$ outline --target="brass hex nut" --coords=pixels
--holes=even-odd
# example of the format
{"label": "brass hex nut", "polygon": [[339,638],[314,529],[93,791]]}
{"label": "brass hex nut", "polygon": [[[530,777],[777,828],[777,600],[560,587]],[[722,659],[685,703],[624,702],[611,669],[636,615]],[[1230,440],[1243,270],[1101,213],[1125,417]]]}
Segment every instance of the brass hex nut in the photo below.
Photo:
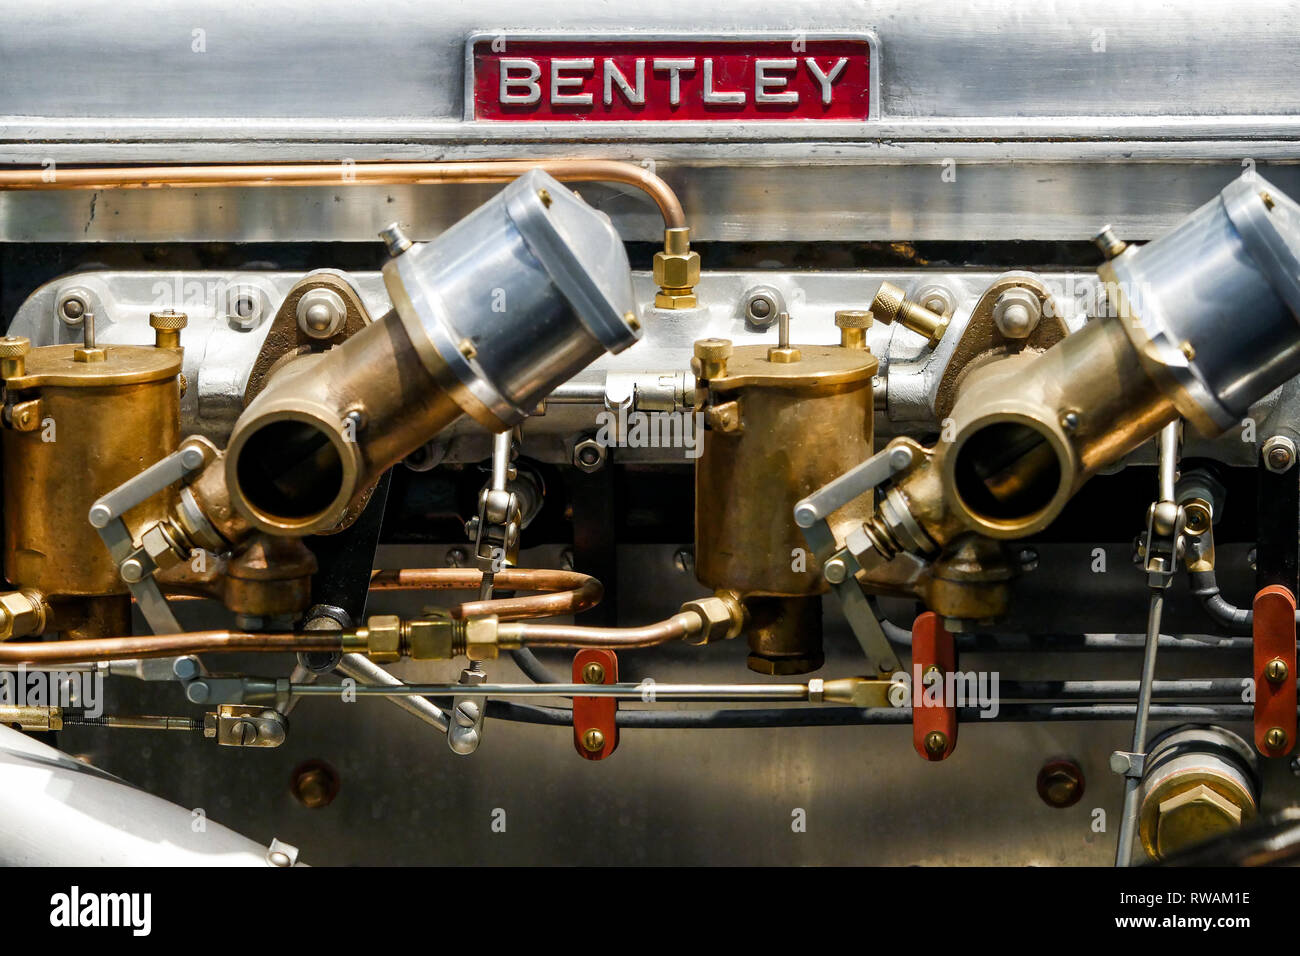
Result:
{"label": "brass hex nut", "polygon": [[475,618],[465,622],[465,655],[472,660],[495,660],[499,656],[498,629],[498,618],[494,615],[481,618]]}
{"label": "brass hex nut", "polygon": [[401,639],[402,623],[400,617],[393,615],[379,615],[367,618],[367,656],[373,661],[379,663],[394,662],[401,658]]}
{"label": "brass hex nut", "polygon": [[1159,805],[1156,826],[1156,845],[1162,857],[1219,834],[1239,827],[1243,820],[1243,808],[1224,795],[1203,783],[1164,799]]}
{"label": "brass hex nut", "polygon": [[739,635],[744,625],[744,613],[743,606],[735,596],[727,592],[721,592],[717,595],[693,600],[682,605],[681,611],[695,613],[703,620],[703,627],[698,631],[683,637],[684,643],[702,645],[733,638]]}
{"label": "brass hex nut", "polygon": [[22,637],[38,635],[45,629],[45,604],[35,592],[19,591],[0,592],[0,640],[7,640],[13,637]]}
{"label": "brass hex nut", "polygon": [[454,655],[453,639],[454,627],[450,617],[443,615],[429,615],[408,621],[406,640],[408,654],[411,658],[421,660],[450,660]]}
{"label": "brass hex nut", "polygon": [[694,292],[686,293],[674,291],[660,290],[655,297],[655,307],[663,309],[688,309],[695,308],[698,304],[698,299]]}
{"label": "brass hex nut", "polygon": [[698,283],[701,274],[699,253],[692,251],[674,253],[662,251],[655,254],[653,261],[653,274],[656,284],[665,289],[693,289]]}

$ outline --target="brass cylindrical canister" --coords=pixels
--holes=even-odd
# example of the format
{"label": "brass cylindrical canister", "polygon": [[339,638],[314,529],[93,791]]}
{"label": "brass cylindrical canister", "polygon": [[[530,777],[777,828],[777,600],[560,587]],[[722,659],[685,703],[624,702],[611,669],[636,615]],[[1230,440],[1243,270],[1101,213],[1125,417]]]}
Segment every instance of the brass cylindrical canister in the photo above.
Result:
{"label": "brass cylindrical canister", "polygon": [[[94,501],[174,451],[179,441],[179,379],[181,356],[177,349],[116,345],[88,349],[75,344],[34,348],[6,380],[9,404],[3,433],[4,575],[13,586],[36,589],[55,603],[60,598],[124,595],[129,591],[108,551],[87,516]],[[166,494],[159,494],[125,515],[128,527],[137,528],[164,515]]]}
{"label": "brass cylindrical canister", "polygon": [[[873,379],[879,363],[865,348],[802,345],[795,347],[744,346],[719,361],[701,360],[700,394],[707,387],[706,429],[696,469],[696,566],[698,579],[709,588],[739,590],[750,606],[751,668],[768,673],[797,673],[815,669],[822,663],[819,615],[793,605],[828,591],[817,561],[793,519],[794,504],[873,454]],[[871,501],[858,500],[831,516],[831,524],[840,534],[869,515]]]}

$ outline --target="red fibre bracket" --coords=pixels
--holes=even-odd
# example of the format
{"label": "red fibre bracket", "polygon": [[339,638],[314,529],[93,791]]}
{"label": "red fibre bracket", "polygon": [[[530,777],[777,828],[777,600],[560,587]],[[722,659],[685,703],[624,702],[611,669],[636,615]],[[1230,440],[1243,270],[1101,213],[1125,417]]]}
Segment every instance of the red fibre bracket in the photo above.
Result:
{"label": "red fibre bracket", "polygon": [[[617,722],[618,700],[611,697],[574,697],[572,705],[574,728],[574,746],[581,757],[591,760],[603,760],[613,753],[618,743],[618,729]],[[618,680],[618,663],[616,654],[612,651],[600,649],[582,649],[575,654],[572,666],[572,679],[574,683],[615,684]],[[600,674],[600,680],[590,680],[595,672]]]}
{"label": "red fibre bracket", "polygon": [[[926,612],[917,617],[912,629],[913,641],[912,648],[913,738],[914,748],[925,760],[938,761],[946,759],[955,749],[958,728],[956,708],[953,701],[946,700],[941,705],[925,704],[924,675],[936,665],[945,676],[955,671],[955,643],[952,635],[944,628],[938,615],[932,612]],[[942,734],[942,740],[932,736]]]}
{"label": "red fibre bracket", "polygon": [[1293,749],[1297,730],[1296,643],[1296,597],[1282,585],[1271,585],[1259,591],[1253,602],[1253,672],[1255,684],[1254,721],[1254,743],[1263,756],[1283,757]]}

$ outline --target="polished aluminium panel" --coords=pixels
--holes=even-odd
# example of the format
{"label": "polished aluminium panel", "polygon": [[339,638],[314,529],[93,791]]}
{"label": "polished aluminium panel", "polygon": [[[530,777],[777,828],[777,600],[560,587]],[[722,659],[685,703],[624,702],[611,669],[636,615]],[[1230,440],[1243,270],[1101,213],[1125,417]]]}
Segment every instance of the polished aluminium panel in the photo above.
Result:
{"label": "polished aluminium panel", "polygon": [[[318,161],[344,161],[585,155],[651,162],[682,193],[698,240],[1079,239],[1101,221],[1113,221],[1126,239],[1152,238],[1253,162],[1270,165],[1269,174],[1284,191],[1300,187],[1300,174],[1278,166],[1300,156],[1300,94],[1284,68],[1300,39],[1300,6],[1293,2],[1236,4],[1229,14],[1211,1],[1146,6],[1120,0],[996,3],[960,7],[937,0],[828,4],[814,0],[671,0],[634,11],[556,0],[539,0],[524,10],[506,0],[448,0],[433,14],[417,0],[386,5],[383,17],[343,0],[247,7],[209,5],[196,11],[84,0],[54,22],[37,9],[13,0],[0,6],[9,27],[0,38],[0,163]],[[879,119],[861,123],[467,123],[463,116],[466,41],[473,33],[541,33],[728,36],[833,33],[877,35]],[[491,194],[485,187],[348,187],[344,188],[217,190],[0,195],[0,241],[368,239],[391,218],[406,221],[417,238],[429,238]],[[610,211],[625,239],[656,239],[660,227],[648,206],[599,186],[582,189]]]}

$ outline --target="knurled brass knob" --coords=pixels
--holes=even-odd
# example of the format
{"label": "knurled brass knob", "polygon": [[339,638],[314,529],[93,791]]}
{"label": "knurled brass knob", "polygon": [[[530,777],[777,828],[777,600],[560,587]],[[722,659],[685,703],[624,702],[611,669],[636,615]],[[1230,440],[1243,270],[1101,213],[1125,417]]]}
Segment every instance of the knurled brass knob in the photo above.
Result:
{"label": "knurled brass knob", "polygon": [[25,368],[24,358],[31,350],[30,339],[20,336],[5,336],[0,338],[0,377],[11,378],[23,375]]}
{"label": "knurled brass knob", "polygon": [[870,328],[873,323],[873,314],[867,310],[837,310],[835,314],[835,325],[842,329],[852,328],[863,329]]}
{"label": "knurled brass knob", "polygon": [[835,324],[841,331],[841,346],[847,348],[866,349],[866,332],[873,323],[873,317],[871,312],[866,310],[838,310],[835,314]]}
{"label": "knurled brass knob", "polygon": [[29,339],[21,336],[6,336],[0,339],[0,359],[9,359],[22,357],[29,353],[31,348]]}
{"label": "knurled brass knob", "polygon": [[188,325],[188,317],[186,313],[168,310],[168,311],[151,312],[149,319],[150,325],[155,331],[155,347],[164,348],[176,349],[180,347],[180,331]]}
{"label": "knurled brass knob", "polygon": [[694,344],[694,352],[697,377],[708,380],[720,377],[725,373],[726,363],[734,351],[731,340],[719,338],[698,339]]}
{"label": "knurled brass knob", "polygon": [[150,326],[156,330],[179,330],[187,327],[188,319],[186,312],[162,311],[160,312],[151,312],[149,318]]}

